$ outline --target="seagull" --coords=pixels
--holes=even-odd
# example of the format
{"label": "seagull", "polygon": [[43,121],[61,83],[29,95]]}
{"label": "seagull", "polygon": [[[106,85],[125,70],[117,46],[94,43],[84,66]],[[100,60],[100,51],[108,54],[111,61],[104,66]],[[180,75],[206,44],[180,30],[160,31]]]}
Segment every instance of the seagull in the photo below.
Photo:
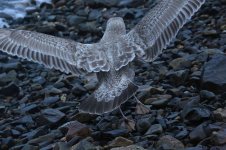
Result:
{"label": "seagull", "polygon": [[0,29],[0,50],[11,55],[16,56],[35,62],[42,64],[48,68],[54,68],[63,72],[78,75],[85,75],[89,73],[95,73],[98,80],[98,87],[89,97],[81,102],[79,108],[80,111],[92,114],[101,114],[110,112],[118,108],[137,92],[138,86],[133,83],[135,73],[131,63],[136,59],[142,59],[147,62],[152,62],[157,58],[177,34],[178,32],[183,26],[199,9],[205,2],[205,0],[160,0],[142,19],[134,28],[127,33],[124,21],[119,17],[113,17],[108,20],[105,32],[102,38],[98,43],[88,44],[79,43],[69,39],[65,39],[40,33],[30,31],[10,29]]}

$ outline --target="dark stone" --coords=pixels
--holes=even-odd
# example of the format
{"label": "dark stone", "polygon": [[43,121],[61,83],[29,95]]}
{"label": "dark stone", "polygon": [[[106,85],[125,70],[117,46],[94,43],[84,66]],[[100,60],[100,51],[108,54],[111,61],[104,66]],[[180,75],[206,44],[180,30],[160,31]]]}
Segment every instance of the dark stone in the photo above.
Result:
{"label": "dark stone", "polygon": [[59,96],[55,96],[53,97],[49,97],[45,98],[42,102],[43,105],[48,106],[55,103],[60,100]]}
{"label": "dark stone", "polygon": [[94,145],[90,142],[87,140],[85,139],[79,142],[79,143],[74,146],[73,145],[73,150],[95,150],[96,149]]}
{"label": "dark stone", "polygon": [[33,79],[32,80],[33,82],[38,84],[42,85],[46,82],[45,78],[42,77],[42,76],[38,76]]}
{"label": "dark stone", "polygon": [[18,95],[20,91],[19,87],[15,84],[14,83],[10,83],[10,84],[6,86],[1,88],[0,86],[0,94],[7,96],[17,96]]}
{"label": "dark stone", "polygon": [[226,70],[225,72],[226,64],[226,56],[222,55],[214,55],[210,61],[205,64],[202,79],[202,88],[205,89],[219,93],[222,92],[224,92],[226,88]]}
{"label": "dark stone", "polygon": [[24,146],[21,150],[39,150],[39,147],[37,146],[35,146],[27,144],[25,145]]}
{"label": "dark stone", "polygon": [[200,125],[195,128],[190,132],[189,136],[192,141],[194,141],[198,142],[204,139],[208,136],[208,134],[205,130],[205,128],[208,126],[206,125],[208,124],[204,123]]}
{"label": "dark stone", "polygon": [[67,17],[67,22],[68,22],[70,26],[77,26],[81,23],[85,22],[86,20],[86,18],[81,16],[73,15],[71,15]]}
{"label": "dark stone", "polygon": [[28,105],[21,108],[21,111],[24,113],[34,113],[39,111],[39,106],[36,104],[30,104],[32,105]]}
{"label": "dark stone", "polygon": [[60,111],[56,109],[54,109],[48,108],[50,109],[45,109],[41,111],[41,115],[36,118],[36,120],[40,125],[44,125],[48,124],[55,125],[60,121],[65,118],[65,114]]}
{"label": "dark stone", "polygon": [[124,129],[114,129],[116,130],[108,131],[103,133],[106,137],[113,138],[120,136],[124,136],[128,134],[129,133],[128,130]]}
{"label": "dark stone", "polygon": [[5,64],[0,64],[0,71],[3,72],[7,72],[11,70],[17,70],[21,68],[21,63],[17,61],[15,62],[9,62]]}
{"label": "dark stone", "polygon": [[199,97],[193,97],[193,99],[189,99],[191,100],[184,106],[183,105],[183,110],[181,111],[181,115],[184,120],[189,122],[198,123],[201,121],[208,119],[211,115],[211,113],[209,109],[208,109],[204,106],[203,106],[198,103],[199,101]]}
{"label": "dark stone", "polygon": [[201,92],[200,90],[200,98],[203,100],[214,100],[216,97],[216,95],[212,92],[206,90],[202,90]]}

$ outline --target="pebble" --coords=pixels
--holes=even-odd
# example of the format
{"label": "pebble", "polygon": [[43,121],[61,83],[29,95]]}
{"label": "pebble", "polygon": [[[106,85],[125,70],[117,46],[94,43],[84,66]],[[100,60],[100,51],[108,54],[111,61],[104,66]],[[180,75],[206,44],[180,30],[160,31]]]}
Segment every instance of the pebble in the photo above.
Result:
{"label": "pebble", "polygon": [[183,143],[178,140],[175,138],[169,135],[164,135],[166,136],[162,136],[157,143],[159,149],[166,150],[170,149],[173,150],[177,150],[184,149],[184,147]]}

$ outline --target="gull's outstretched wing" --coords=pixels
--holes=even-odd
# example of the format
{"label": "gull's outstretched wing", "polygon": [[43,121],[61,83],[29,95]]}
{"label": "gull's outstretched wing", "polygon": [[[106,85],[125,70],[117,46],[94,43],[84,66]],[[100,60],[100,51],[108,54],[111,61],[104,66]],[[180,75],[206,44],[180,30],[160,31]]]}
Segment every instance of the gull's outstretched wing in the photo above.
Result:
{"label": "gull's outstretched wing", "polygon": [[74,41],[60,38],[49,35],[29,31],[19,30],[0,29],[0,50],[9,54],[30,60],[44,65],[49,68],[54,68],[67,73],[71,72],[78,75],[87,72],[91,72],[108,71],[109,69],[108,63],[104,53],[100,48],[98,44],[84,44],[78,43]]}
{"label": "gull's outstretched wing", "polygon": [[155,59],[177,34],[179,30],[191,17],[195,12],[197,12],[200,7],[204,4],[205,0],[162,0],[151,10],[147,14],[125,37],[125,38],[135,52],[138,57],[142,58],[146,61],[152,61]]}

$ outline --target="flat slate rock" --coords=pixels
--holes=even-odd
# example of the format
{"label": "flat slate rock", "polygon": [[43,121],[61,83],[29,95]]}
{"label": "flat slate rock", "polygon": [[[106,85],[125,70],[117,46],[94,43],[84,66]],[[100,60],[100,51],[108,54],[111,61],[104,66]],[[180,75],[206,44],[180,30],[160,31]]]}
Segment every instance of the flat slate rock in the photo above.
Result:
{"label": "flat slate rock", "polygon": [[204,70],[202,80],[202,87],[205,89],[219,93],[221,92],[225,92],[226,86],[226,56],[224,55],[214,55],[210,61],[206,63],[205,67],[204,65]]}

